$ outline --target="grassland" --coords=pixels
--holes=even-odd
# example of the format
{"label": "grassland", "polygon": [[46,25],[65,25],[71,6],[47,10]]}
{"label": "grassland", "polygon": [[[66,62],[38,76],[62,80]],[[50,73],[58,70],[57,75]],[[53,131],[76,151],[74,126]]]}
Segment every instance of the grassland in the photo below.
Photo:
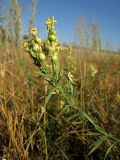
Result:
{"label": "grassland", "polygon": [[[120,54],[109,49],[109,44],[107,44],[107,51],[102,51],[100,32],[98,23],[87,22],[85,17],[81,16],[76,26],[76,39],[80,46],[70,45],[60,45],[57,36],[57,32],[54,25],[55,25],[56,21],[53,17],[48,18],[45,23],[48,34],[45,40],[41,39],[37,34],[37,29],[32,27],[34,26],[36,11],[37,13],[38,0],[33,0],[28,3],[27,6],[31,6],[29,18],[29,24],[26,28],[22,28],[23,19],[26,17],[23,11],[24,6],[17,0],[10,0],[9,5],[5,6],[2,0],[0,3],[0,160],[97,160],[120,160],[120,100]],[[22,34],[28,28],[28,35],[24,36]]]}
{"label": "grassland", "polygon": [[[5,158],[7,160],[71,160],[97,160],[95,159],[103,160],[106,154],[108,159],[113,160],[119,160],[120,156],[119,148],[120,136],[120,54],[117,53],[97,52],[93,50],[85,49],[72,49],[72,57],[70,60],[70,49],[65,49],[59,53],[59,59],[61,66],[64,70],[70,70],[74,76],[74,92],[73,96],[77,105],[78,109],[66,106],[57,95],[52,95],[50,98],[46,109],[44,109],[45,101],[48,96],[48,94],[51,90],[50,86],[46,89],[46,83],[43,77],[37,76],[39,70],[34,65],[28,54],[22,49],[18,50],[16,47],[11,47],[6,51],[6,46],[2,45],[0,47],[0,156]],[[93,79],[91,76],[91,63],[95,67],[97,71]],[[84,111],[85,115],[81,115],[81,111]],[[86,155],[91,152],[88,156]]]}

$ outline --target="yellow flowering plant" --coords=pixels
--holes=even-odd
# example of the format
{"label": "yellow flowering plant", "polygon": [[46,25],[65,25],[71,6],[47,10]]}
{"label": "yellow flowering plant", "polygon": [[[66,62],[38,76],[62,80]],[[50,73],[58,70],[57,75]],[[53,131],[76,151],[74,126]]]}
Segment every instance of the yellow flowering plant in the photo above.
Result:
{"label": "yellow flowering plant", "polygon": [[91,64],[90,67],[90,75],[92,79],[94,79],[98,71],[95,65],[93,64]]}
{"label": "yellow flowering plant", "polygon": [[[58,59],[58,55],[60,50],[59,44],[58,46],[57,32],[55,28],[55,25],[56,21],[53,16],[47,19],[47,20],[45,23],[47,29],[48,35],[46,39],[44,40],[41,39],[37,34],[37,30],[36,28],[32,28],[31,30],[31,34],[30,39],[29,39],[24,42],[24,46],[26,50],[30,55],[34,61],[35,65],[36,65],[40,68],[39,73],[40,75],[44,76],[45,80],[48,81],[48,85],[54,86],[53,87],[53,92],[49,94],[51,94],[51,96],[56,93],[56,95],[59,95],[61,101],[64,101],[64,103],[70,106],[71,106],[72,103],[74,105],[75,103],[73,95],[74,93],[74,89],[73,85],[75,84],[74,81],[74,77],[69,70],[68,73],[63,73],[63,71],[60,66]],[[66,83],[64,85],[63,83],[63,79],[66,79]],[[48,103],[48,99],[46,97],[46,104]],[[64,74],[66,77],[66,78],[63,76]]]}
{"label": "yellow flowering plant", "polygon": [[[29,39],[28,39],[24,42],[24,46],[26,50],[30,55],[34,61],[35,65],[39,67],[39,74],[44,77],[47,82],[48,80],[48,85],[52,86],[50,91],[49,91],[47,96],[45,98],[45,103],[42,109],[42,113],[43,111],[45,116],[44,118],[46,119],[46,113],[47,107],[50,107],[50,103],[48,106],[48,101],[49,103],[52,97],[53,96],[58,96],[60,109],[59,108],[59,112],[56,117],[61,117],[63,118],[67,117],[67,121],[69,121],[73,119],[73,118],[77,118],[77,120],[81,120],[81,119],[90,123],[96,130],[96,132],[98,132],[100,136],[104,137],[103,142],[108,138],[112,139],[112,135],[108,134],[99,126],[98,126],[84,110],[77,106],[77,103],[76,98],[74,94],[74,90],[75,80],[73,75],[71,71],[68,71],[67,73],[63,73],[67,71],[61,69],[58,59],[59,48],[58,45],[57,33],[55,27],[56,20],[52,16],[50,19],[49,17],[45,23],[47,28],[48,34],[46,40],[42,40],[37,34],[37,29],[32,27],[31,31],[31,35]],[[91,74],[92,79],[96,76],[97,72],[97,71],[96,67],[92,64],[90,66]],[[98,144],[97,142],[93,144],[93,148],[88,154],[88,156],[92,154],[92,152],[96,150],[102,143]],[[54,99],[52,102],[52,106],[54,104],[53,103]],[[47,154],[47,149],[46,151],[46,156]],[[46,125],[46,123],[43,124]],[[46,134],[45,130],[44,131]]]}
{"label": "yellow flowering plant", "polygon": [[[29,52],[30,56],[33,58],[35,65],[36,65],[41,68],[40,69],[41,74],[52,84],[54,84],[58,82],[60,78],[60,68],[58,62],[57,55],[58,57],[59,47],[57,46],[58,44],[58,40],[56,34],[57,33],[55,27],[54,28],[56,21],[53,16],[50,19],[49,17],[45,23],[47,28],[48,34],[48,35],[45,41],[42,40],[37,34],[37,30],[36,28],[32,28],[31,31],[31,35],[30,40],[28,40],[24,42],[24,46],[27,52]],[[50,67],[49,62],[50,61],[52,65],[52,67]]]}

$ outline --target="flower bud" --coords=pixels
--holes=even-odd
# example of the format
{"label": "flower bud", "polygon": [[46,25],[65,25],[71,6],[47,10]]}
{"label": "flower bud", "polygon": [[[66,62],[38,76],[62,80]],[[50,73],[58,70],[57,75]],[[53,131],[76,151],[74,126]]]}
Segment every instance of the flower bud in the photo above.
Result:
{"label": "flower bud", "polygon": [[57,56],[58,54],[58,52],[54,52],[54,55]]}
{"label": "flower bud", "polygon": [[27,42],[23,42],[25,43],[23,44],[26,49],[28,47],[28,43]]}
{"label": "flower bud", "polygon": [[58,44],[58,40],[56,39],[54,42],[53,40],[51,44],[55,46],[59,45]]}
{"label": "flower bud", "polygon": [[36,44],[35,41],[36,40],[31,40],[32,47],[33,46]]}
{"label": "flower bud", "polygon": [[34,51],[30,51],[31,56],[36,58],[36,53]]}
{"label": "flower bud", "polygon": [[55,47],[53,46],[49,46],[49,50],[50,52],[54,52],[55,51]]}
{"label": "flower bud", "polygon": [[39,45],[37,44],[36,43],[33,47],[33,51],[39,51],[40,49]]}
{"label": "flower bud", "polygon": [[57,61],[57,55],[53,55],[52,58],[53,61]]}
{"label": "flower bud", "polygon": [[56,40],[56,36],[52,35],[49,36],[49,37],[51,41],[55,41]]}
{"label": "flower bud", "polygon": [[55,29],[51,29],[50,32],[50,34],[55,35],[57,34],[55,33],[57,33]]}
{"label": "flower bud", "polygon": [[39,44],[41,44],[42,40],[40,39],[42,38],[36,37],[36,42]]}
{"label": "flower bud", "polygon": [[29,47],[26,47],[25,49],[28,53],[30,49],[29,48]]}
{"label": "flower bud", "polygon": [[45,54],[44,53],[40,53],[39,56],[40,60],[45,60],[46,58]]}
{"label": "flower bud", "polygon": [[61,100],[60,103],[60,108],[62,109],[65,104],[65,102]]}
{"label": "flower bud", "polygon": [[42,52],[42,48],[43,47],[39,46],[39,51]]}

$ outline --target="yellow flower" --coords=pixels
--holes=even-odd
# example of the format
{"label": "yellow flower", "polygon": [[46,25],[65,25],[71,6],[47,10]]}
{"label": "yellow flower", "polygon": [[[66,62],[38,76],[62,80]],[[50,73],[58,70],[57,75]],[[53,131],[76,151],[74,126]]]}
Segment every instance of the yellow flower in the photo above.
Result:
{"label": "yellow flower", "polygon": [[28,47],[28,43],[27,42],[23,42],[25,43],[23,44],[26,49]]}
{"label": "yellow flower", "polygon": [[37,29],[36,28],[32,28],[31,30],[31,34],[34,35],[38,34],[37,33]]}
{"label": "yellow flower", "polygon": [[52,26],[56,23],[56,19],[55,21],[54,17],[50,18],[49,17],[45,23],[48,27]]}
{"label": "yellow flower", "polygon": [[48,26],[51,24],[50,19],[49,17],[48,20],[44,23]]}

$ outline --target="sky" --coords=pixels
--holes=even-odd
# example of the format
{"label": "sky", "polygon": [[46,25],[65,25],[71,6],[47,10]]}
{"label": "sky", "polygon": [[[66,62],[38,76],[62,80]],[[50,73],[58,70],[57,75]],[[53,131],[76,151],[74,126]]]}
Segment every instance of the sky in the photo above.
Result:
{"label": "sky", "polygon": [[[92,22],[95,18],[100,25],[100,32],[103,43],[107,40],[111,43],[113,47],[120,47],[120,0],[39,0],[39,2],[35,19],[35,26],[40,29],[40,33],[43,38],[46,34],[46,32],[44,28],[44,22],[48,17],[53,16],[55,17],[57,21],[56,28],[58,32],[58,37],[60,42],[65,42],[74,43],[75,41],[75,26],[77,21],[80,16],[80,15],[84,15],[84,17],[88,20],[86,21]],[[30,11],[30,5],[31,0],[19,0],[22,6],[23,14],[23,23],[24,33],[28,32],[27,31],[29,19]],[[3,0],[6,5],[9,0]]]}

